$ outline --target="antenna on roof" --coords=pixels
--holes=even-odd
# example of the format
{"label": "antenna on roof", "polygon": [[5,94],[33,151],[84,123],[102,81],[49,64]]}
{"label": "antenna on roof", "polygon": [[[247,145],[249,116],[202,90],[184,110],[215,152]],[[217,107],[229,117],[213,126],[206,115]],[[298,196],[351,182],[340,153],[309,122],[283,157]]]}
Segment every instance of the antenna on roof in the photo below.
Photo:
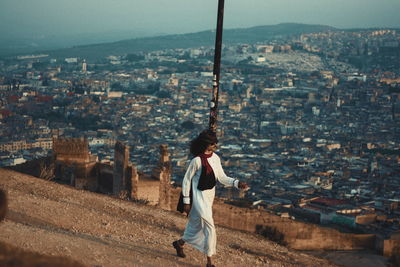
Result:
{"label": "antenna on roof", "polygon": [[212,98],[210,106],[209,129],[215,133],[216,133],[217,123],[218,102],[219,94],[219,84],[220,74],[221,56],[222,40],[223,26],[224,4],[224,0],[218,0],[218,8],[217,27],[215,45],[214,63],[213,74],[213,83]]}

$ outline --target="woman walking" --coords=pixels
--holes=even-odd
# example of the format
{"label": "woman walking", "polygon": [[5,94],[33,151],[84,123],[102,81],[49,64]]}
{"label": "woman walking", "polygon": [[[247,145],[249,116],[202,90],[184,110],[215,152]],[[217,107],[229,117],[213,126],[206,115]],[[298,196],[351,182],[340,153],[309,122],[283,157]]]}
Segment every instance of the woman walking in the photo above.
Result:
{"label": "woman walking", "polygon": [[182,185],[183,205],[183,210],[188,214],[189,220],[187,224],[182,238],[172,243],[179,257],[185,257],[183,249],[184,244],[187,243],[199,250],[207,256],[207,267],[213,267],[211,256],[216,253],[216,233],[212,213],[212,206],[215,195],[215,190],[216,180],[227,186],[233,186],[239,189],[247,189],[248,187],[246,183],[241,182],[237,179],[231,178],[224,173],[219,156],[215,153],[218,141],[215,133],[209,130],[203,130],[198,137],[191,141],[190,148],[190,152],[195,156],[191,161],[184,177]]}

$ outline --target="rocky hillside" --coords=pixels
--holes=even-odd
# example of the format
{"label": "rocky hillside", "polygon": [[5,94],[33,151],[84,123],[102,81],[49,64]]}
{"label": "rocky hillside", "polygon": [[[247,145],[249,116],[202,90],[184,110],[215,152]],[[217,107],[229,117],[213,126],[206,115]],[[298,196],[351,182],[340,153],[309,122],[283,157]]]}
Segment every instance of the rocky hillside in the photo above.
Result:
{"label": "rocky hillside", "polygon": [[[137,203],[128,202],[103,195],[82,191],[8,170],[0,169],[0,187],[8,192],[9,209],[5,220],[0,223],[0,266],[5,252],[9,257],[10,250],[14,250],[17,258],[23,252],[33,255],[46,255],[66,257],[72,262],[78,262],[90,266],[205,266],[205,257],[195,249],[186,246],[187,258],[183,259],[176,256],[170,242],[180,237],[187,219],[180,214]],[[216,266],[335,266],[326,260],[288,249],[253,234],[217,227],[218,241],[217,248],[218,252],[214,259]]]}

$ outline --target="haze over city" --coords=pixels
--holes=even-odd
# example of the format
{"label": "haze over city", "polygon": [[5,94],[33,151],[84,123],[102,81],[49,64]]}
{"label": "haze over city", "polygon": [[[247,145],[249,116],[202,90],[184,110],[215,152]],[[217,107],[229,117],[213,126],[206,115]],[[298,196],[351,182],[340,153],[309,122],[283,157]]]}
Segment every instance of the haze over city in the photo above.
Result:
{"label": "haze over city", "polygon": [[[115,1],[95,0],[77,0],[63,1],[41,0],[32,1],[26,0],[2,0],[0,4],[0,34],[5,38],[28,38],[37,36],[50,35],[57,37],[65,35],[93,33],[121,32],[125,31],[133,33],[139,36],[165,34],[185,33],[213,29],[215,25],[216,17],[217,1],[213,0],[196,1],[192,0],[173,0],[169,1],[157,0],[152,1],[140,0],[119,0]],[[269,1],[261,0],[227,0],[225,4],[225,28],[233,28],[275,24],[289,22],[313,24],[322,24],[340,28],[395,27],[400,27],[400,19],[397,12],[400,8],[400,0],[384,0],[380,1],[368,0],[353,0],[349,1],[341,0],[273,0]]]}

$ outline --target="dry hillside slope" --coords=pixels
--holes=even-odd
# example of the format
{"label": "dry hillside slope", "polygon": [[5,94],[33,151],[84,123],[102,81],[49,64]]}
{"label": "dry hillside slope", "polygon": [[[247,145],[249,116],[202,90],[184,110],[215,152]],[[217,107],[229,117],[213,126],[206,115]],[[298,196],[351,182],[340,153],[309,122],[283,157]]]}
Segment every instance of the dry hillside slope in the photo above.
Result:
{"label": "dry hillside slope", "polygon": [[[171,242],[179,237],[183,230],[187,219],[178,213],[166,211],[153,207],[121,200],[111,197],[79,190],[43,180],[8,170],[0,169],[0,188],[7,190],[9,202],[9,210],[5,220],[0,223],[0,242],[28,251],[36,252],[47,255],[63,256],[90,266],[205,266],[205,257],[198,251],[189,247],[186,250],[187,258],[183,259],[176,256]],[[218,241],[217,248],[218,252],[215,258],[215,266],[334,266],[331,262],[291,250],[252,234],[217,227]]]}

